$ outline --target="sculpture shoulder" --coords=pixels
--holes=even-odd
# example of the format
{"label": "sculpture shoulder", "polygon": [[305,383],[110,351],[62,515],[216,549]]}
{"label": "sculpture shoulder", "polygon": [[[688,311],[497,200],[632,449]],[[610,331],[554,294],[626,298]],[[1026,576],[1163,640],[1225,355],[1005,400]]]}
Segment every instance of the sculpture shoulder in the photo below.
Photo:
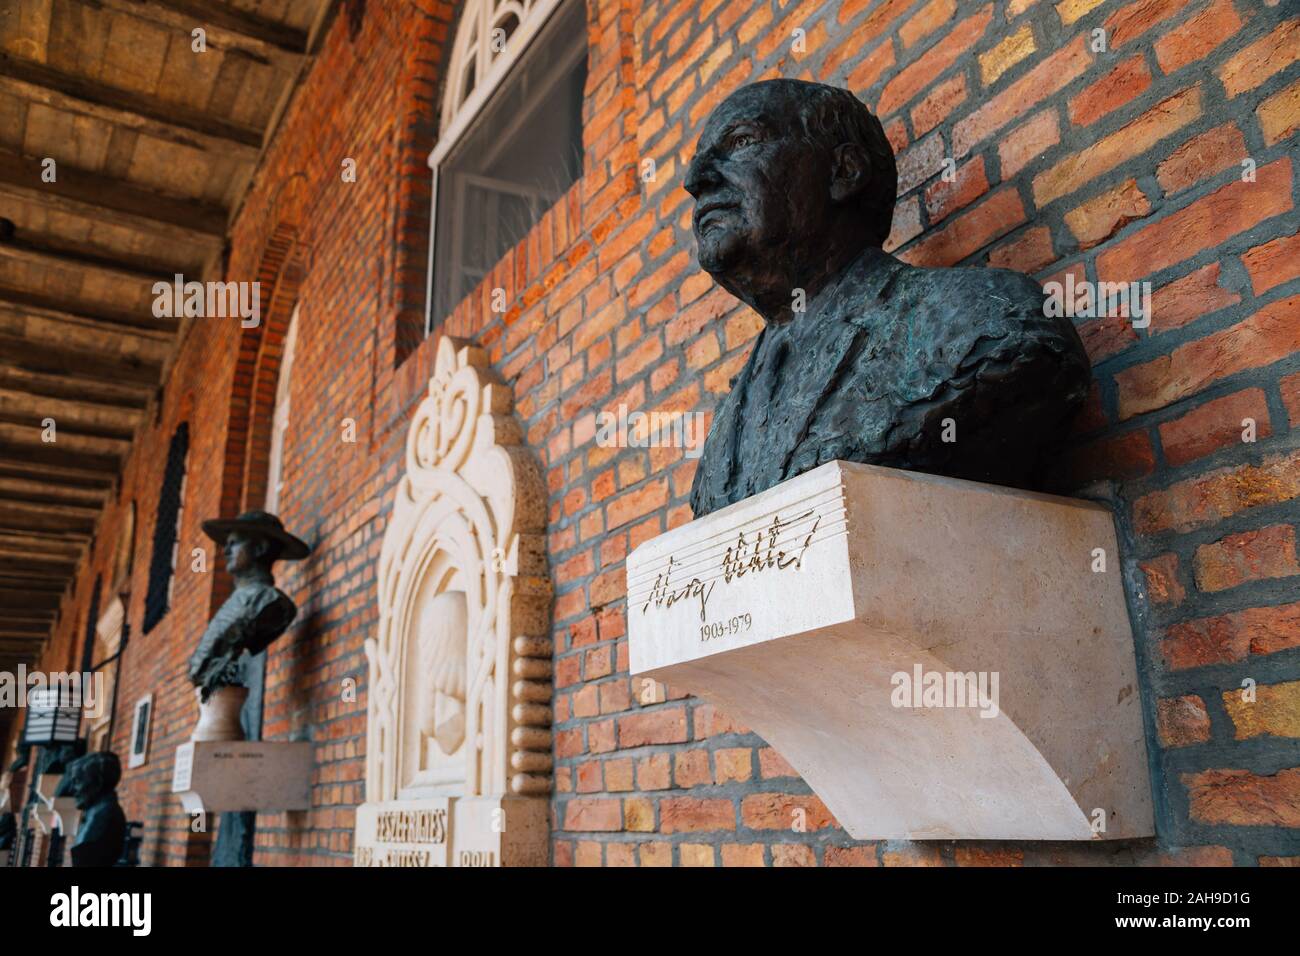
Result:
{"label": "sculpture shoulder", "polygon": [[1044,315],[1044,294],[1040,284],[1030,277],[1007,269],[970,267],[918,267],[899,262],[900,268],[891,283],[899,293],[942,312],[960,312],[968,318],[1040,317]]}

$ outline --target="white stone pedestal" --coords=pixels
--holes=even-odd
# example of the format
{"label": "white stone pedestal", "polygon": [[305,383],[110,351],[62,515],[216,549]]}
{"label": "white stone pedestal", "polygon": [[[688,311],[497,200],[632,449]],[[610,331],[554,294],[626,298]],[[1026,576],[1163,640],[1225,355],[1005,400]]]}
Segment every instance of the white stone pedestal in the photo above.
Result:
{"label": "white stone pedestal", "polygon": [[545,866],[548,858],[549,806],[546,798],[508,796],[500,797],[441,797],[365,803],[357,808],[353,862],[358,866],[391,867],[406,866],[505,867]]}
{"label": "white stone pedestal", "polygon": [[177,748],[171,792],[178,794],[186,812],[288,811],[310,809],[312,742],[252,741],[191,741]]}
{"label": "white stone pedestal", "polygon": [[[1112,516],[1097,504],[837,460],[643,544],[627,560],[630,669],[706,699],[762,736],[790,762],[850,834],[857,839],[966,839],[1083,840],[1148,836],[1154,829],[1134,653]],[[981,681],[987,700],[958,694]],[[919,675],[916,700],[903,698]]]}

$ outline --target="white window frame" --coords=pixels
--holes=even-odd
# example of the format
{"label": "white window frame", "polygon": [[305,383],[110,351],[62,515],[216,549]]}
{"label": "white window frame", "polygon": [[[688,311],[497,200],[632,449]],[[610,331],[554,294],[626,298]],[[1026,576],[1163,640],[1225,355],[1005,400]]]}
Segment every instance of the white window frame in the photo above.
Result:
{"label": "white window frame", "polygon": [[[460,20],[446,77],[441,114],[441,134],[427,160],[432,172],[432,186],[429,252],[427,266],[425,335],[431,334],[433,326],[433,295],[439,167],[461,140],[512,68],[563,2],[587,2],[583,0],[469,0]],[[511,12],[518,17],[519,23],[502,51],[491,51],[491,32],[497,22]],[[463,101],[459,101],[463,78],[469,67],[476,72],[475,90]]]}
{"label": "white window frame", "polygon": [[277,515],[283,483],[284,443],[289,424],[290,406],[290,383],[295,352],[299,317],[299,306],[295,305],[285,337],[282,357],[277,376],[275,402],[272,415],[265,504],[263,510]]}

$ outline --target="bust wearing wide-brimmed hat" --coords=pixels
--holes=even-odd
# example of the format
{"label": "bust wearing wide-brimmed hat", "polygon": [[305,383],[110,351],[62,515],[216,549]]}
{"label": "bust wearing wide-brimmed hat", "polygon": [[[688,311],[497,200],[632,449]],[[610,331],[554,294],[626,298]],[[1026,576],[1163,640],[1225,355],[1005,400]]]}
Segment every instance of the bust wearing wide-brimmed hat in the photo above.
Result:
{"label": "bust wearing wide-brimmed hat", "polygon": [[203,531],[224,549],[225,565],[235,582],[235,590],[212,618],[190,660],[189,675],[204,702],[218,688],[243,685],[242,660],[244,654],[257,655],[285,632],[296,616],[296,607],[287,595],[275,587],[271,569],[276,560],[299,560],[308,556],[311,549],[306,543],[286,530],[278,517],[263,511],[250,511],[232,519],[212,519],[202,523]]}

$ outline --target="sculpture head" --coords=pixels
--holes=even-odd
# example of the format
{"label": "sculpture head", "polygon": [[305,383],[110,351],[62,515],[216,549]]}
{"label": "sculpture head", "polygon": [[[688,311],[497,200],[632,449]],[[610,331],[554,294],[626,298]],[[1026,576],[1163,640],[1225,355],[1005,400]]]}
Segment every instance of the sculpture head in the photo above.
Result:
{"label": "sculpture head", "polygon": [[269,573],[275,560],[298,560],[310,554],[310,548],[303,542],[286,531],[278,517],[262,511],[251,511],[229,520],[211,520],[203,522],[203,529],[208,536],[222,546],[227,570],[237,579],[255,572]]}
{"label": "sculpture head", "polygon": [[881,246],[889,234],[896,193],[897,173],[892,150],[879,121],[850,91],[798,80],[779,79],[750,84],[732,93],[707,117],[683,186],[696,199],[693,221],[700,265],[728,290],[771,320],[789,311],[793,288],[802,288],[809,297],[867,246]]}
{"label": "sculpture head", "polygon": [[56,797],[73,797],[79,809],[84,810],[114,791],[121,778],[120,759],[113,752],[94,752],[81,757],[69,764],[55,793]]}

